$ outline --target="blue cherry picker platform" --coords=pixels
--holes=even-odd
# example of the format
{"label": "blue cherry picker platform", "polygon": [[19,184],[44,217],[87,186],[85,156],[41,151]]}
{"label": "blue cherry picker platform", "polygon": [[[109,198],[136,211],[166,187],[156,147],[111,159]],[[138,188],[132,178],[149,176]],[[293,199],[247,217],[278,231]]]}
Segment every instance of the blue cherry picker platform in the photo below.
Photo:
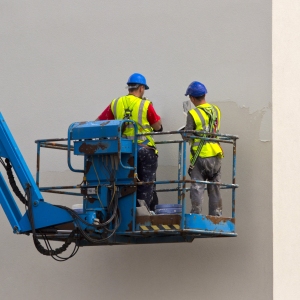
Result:
{"label": "blue cherry picker platform", "polygon": [[[187,143],[184,139],[160,141],[156,144],[178,144],[178,167],[177,180],[166,180],[151,182],[139,182],[137,175],[137,143],[138,131],[135,122],[128,120],[94,121],[88,122],[75,122],[68,127],[68,138],[37,140],[37,171],[35,181],[1,113],[0,114],[0,161],[6,170],[11,188],[15,194],[25,206],[25,214],[21,212],[4,178],[0,172],[0,202],[14,233],[32,235],[37,250],[44,255],[61,258],[60,254],[65,251],[70,244],[74,243],[75,247],[70,257],[74,256],[80,246],[193,242],[194,238],[233,237],[237,235],[235,231],[235,190],[238,186],[235,181],[236,165],[236,142],[239,137],[232,135],[212,134],[208,137],[204,137],[203,132],[191,131],[174,131],[151,133],[154,137],[158,135],[179,135],[192,134],[191,138],[202,135],[202,139],[231,144],[233,148],[232,157],[232,183],[227,184],[204,181],[196,181],[205,184],[219,184],[222,189],[231,189],[232,199],[232,213],[230,217],[221,217],[195,214],[191,214],[186,211],[186,193],[190,190],[186,184],[196,182],[187,179],[186,174]],[[41,148],[48,148],[67,151],[67,163],[70,170],[74,172],[82,173],[82,182],[73,186],[61,186],[39,187],[40,177],[40,160]],[[136,191],[138,185],[155,183],[157,192],[177,192],[178,196],[173,205],[181,208],[175,213],[170,213],[170,208],[167,214],[152,214],[144,207],[137,207]],[[42,192],[55,193],[60,196],[71,195],[81,199],[80,209],[71,208],[63,205],[55,205],[45,201]],[[132,122],[135,129],[135,135],[133,140],[122,138],[122,127],[125,122]],[[82,169],[75,169],[72,164],[73,155],[82,157]],[[49,241],[62,241],[62,246],[56,249],[52,248]],[[13,169],[24,191],[23,195],[14,180]],[[159,189],[158,186],[168,184],[175,184],[175,188]],[[43,239],[46,246],[40,244]]]}

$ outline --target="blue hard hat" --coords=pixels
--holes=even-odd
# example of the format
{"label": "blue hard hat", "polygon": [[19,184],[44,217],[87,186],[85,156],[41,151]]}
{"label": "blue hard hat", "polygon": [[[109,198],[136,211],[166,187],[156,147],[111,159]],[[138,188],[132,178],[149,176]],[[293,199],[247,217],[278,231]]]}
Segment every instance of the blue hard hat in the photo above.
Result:
{"label": "blue hard hat", "polygon": [[131,75],[128,80],[127,85],[131,84],[135,84],[144,85],[146,90],[150,89],[149,88],[147,84],[146,83],[146,79],[143,75],[138,73],[135,73]]}
{"label": "blue hard hat", "polygon": [[185,95],[186,96],[188,95],[194,97],[199,97],[205,95],[207,92],[207,90],[205,86],[201,83],[197,81],[193,81],[188,87],[186,92]]}

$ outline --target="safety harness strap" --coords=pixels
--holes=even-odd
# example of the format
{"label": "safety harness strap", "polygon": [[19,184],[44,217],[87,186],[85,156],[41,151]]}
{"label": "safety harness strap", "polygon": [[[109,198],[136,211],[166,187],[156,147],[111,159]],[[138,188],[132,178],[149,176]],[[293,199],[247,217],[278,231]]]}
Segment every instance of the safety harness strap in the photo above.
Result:
{"label": "safety harness strap", "polygon": [[[206,131],[213,133],[217,132],[218,116],[218,112],[214,105],[212,105],[208,108],[202,108],[204,107],[196,108],[195,110],[200,119],[202,124],[202,128]],[[197,159],[201,152],[202,148],[206,142],[205,140],[201,139],[200,140],[197,149],[192,158],[190,162],[190,168],[192,169],[194,166]],[[200,111],[201,108],[209,117],[208,131],[207,129],[205,123],[204,117]],[[203,133],[202,137],[207,137],[207,135]]]}

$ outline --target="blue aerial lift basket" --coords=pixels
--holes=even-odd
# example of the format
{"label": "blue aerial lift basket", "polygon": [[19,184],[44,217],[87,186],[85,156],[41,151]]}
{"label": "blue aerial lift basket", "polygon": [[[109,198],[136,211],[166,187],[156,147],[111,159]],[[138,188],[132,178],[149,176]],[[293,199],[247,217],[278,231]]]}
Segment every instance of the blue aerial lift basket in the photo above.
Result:
{"label": "blue aerial lift basket", "polygon": [[[213,134],[202,139],[232,144],[233,148],[232,184],[215,183],[203,181],[195,181],[204,184],[219,184],[222,189],[232,189],[232,213],[230,217],[220,217],[186,213],[186,194],[189,190],[187,183],[196,182],[186,179],[186,170],[187,142],[181,139],[157,142],[157,144],[178,144],[178,180],[155,181],[156,186],[168,184],[176,185],[176,188],[164,189],[157,188],[157,192],[177,192],[176,207],[175,214],[170,211],[170,206],[157,206],[157,214],[150,214],[147,209],[136,208],[136,191],[138,185],[149,184],[137,181],[137,140],[138,134],[136,125],[133,121],[125,120],[132,123],[135,129],[135,136],[133,140],[123,138],[121,133],[124,120],[77,122],[70,125],[68,131],[68,139],[51,139],[37,140],[37,168],[35,182],[20,151],[1,113],[0,114],[0,160],[7,172],[13,191],[27,207],[26,213],[22,214],[0,172],[0,203],[15,233],[22,234],[28,234],[32,233],[35,245],[40,253],[45,255],[56,256],[63,252],[73,242],[76,246],[165,243],[176,242],[191,242],[196,238],[219,237],[233,237],[237,235],[235,231],[235,189],[239,186],[235,183],[236,161],[236,142],[238,136],[218,134]],[[67,151],[67,161],[70,171],[82,173],[82,182],[73,186],[61,186],[39,187],[40,177],[40,166],[41,148],[49,148]],[[46,192],[78,196],[82,199],[82,206],[80,210],[45,202],[41,192]],[[188,131],[170,131],[159,133],[152,133],[152,135],[170,135],[199,134],[204,132]],[[74,155],[82,157],[83,161],[83,169],[75,169],[72,165],[72,159]],[[25,193],[25,197],[19,192],[10,169],[14,170]],[[53,250],[49,244],[49,240],[60,241],[64,243],[61,248]],[[46,242],[46,249],[39,243],[42,238]],[[73,251],[72,256],[77,252]]]}

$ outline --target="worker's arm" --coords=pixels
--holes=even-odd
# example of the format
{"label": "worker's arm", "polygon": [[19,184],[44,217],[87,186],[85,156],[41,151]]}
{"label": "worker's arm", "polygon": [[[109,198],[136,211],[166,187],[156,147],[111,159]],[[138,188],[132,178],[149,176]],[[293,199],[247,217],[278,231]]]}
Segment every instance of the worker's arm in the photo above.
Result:
{"label": "worker's arm", "polygon": [[154,130],[154,131],[158,132],[162,132],[163,130],[162,124],[160,119],[159,121],[155,122],[157,123],[151,124],[151,126]]}
{"label": "worker's arm", "polygon": [[109,104],[105,110],[96,118],[96,121],[103,120],[114,120],[114,116],[111,110],[111,105]]}
{"label": "worker's arm", "polygon": [[[185,130],[195,130],[196,126],[193,118],[191,114],[188,112],[187,114],[186,125],[184,129]],[[194,134],[188,133],[187,134],[186,132],[185,137],[183,137],[183,139],[188,141],[190,136]]]}
{"label": "worker's arm", "polygon": [[152,104],[153,103],[151,103],[148,108],[147,114],[147,118],[151,126],[154,130],[159,132],[163,131],[163,129],[161,119],[159,115],[156,112]]}

